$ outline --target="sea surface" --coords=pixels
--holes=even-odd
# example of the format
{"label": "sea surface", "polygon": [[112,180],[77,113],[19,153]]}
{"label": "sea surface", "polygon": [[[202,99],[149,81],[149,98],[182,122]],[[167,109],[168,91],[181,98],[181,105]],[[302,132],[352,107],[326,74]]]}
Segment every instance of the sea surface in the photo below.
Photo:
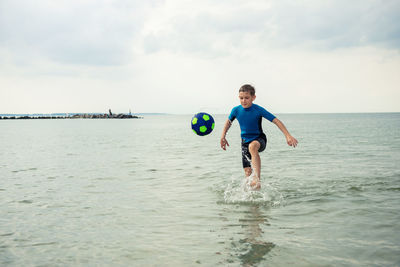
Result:
{"label": "sea surface", "polygon": [[233,124],[227,136],[230,146],[226,152],[219,147],[219,140],[226,115],[214,115],[216,127],[210,135],[203,137],[196,136],[190,128],[191,115],[172,115],[146,116],[142,119],[120,120],[0,120],[0,266],[400,266],[400,113],[362,114],[277,114],[300,144],[294,149],[286,144],[284,136],[274,124],[264,120],[263,127],[268,137],[267,149],[261,153],[262,168],[261,173],[262,187],[260,191],[248,190],[241,164],[240,133],[238,122]]}

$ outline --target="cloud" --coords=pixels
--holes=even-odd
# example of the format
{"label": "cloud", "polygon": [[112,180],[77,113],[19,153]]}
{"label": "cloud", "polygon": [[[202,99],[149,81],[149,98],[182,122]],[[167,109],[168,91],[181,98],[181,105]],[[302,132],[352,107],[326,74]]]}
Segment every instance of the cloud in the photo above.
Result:
{"label": "cloud", "polygon": [[396,22],[400,13],[400,1],[334,1],[303,1],[299,2],[287,1],[281,1],[273,8],[275,9],[273,22],[276,27],[278,44],[290,45],[305,44],[315,48],[331,49],[336,48],[361,46],[376,45],[380,45],[396,49],[400,49],[400,25]]}
{"label": "cloud", "polygon": [[105,65],[121,64],[131,60],[132,52],[132,43],[144,22],[144,18],[151,7],[158,3],[154,1],[96,1],[92,0],[80,1],[48,1],[18,0],[14,1],[2,0],[0,4],[0,48],[6,49],[21,61],[35,59],[43,57],[56,62],[72,64]]}
{"label": "cloud", "polygon": [[200,1],[190,0],[146,1],[132,0],[98,1],[94,0],[74,1],[1,0],[0,6],[0,52],[11,54],[10,58],[17,62],[30,62],[44,59],[61,63],[89,65],[116,65],[127,64],[134,61],[137,53],[155,53],[161,51],[168,51],[172,53],[183,53],[206,58],[224,57],[231,55],[237,56],[252,50],[290,49],[329,50],[346,47],[380,46],[392,49],[400,49],[400,25],[397,21],[400,13],[400,2],[396,0],[357,0],[353,1],[335,0],[322,1],[314,0],[291,1],[287,0],[272,1],[258,0],[249,1],[233,0],[208,0]]}
{"label": "cloud", "polygon": [[143,47],[146,52],[151,53],[161,51],[170,51],[176,53],[183,52],[208,57],[226,56],[232,53],[236,49],[244,47],[247,42],[246,40],[249,36],[258,35],[263,32],[268,22],[265,18],[265,13],[269,6],[263,1],[254,1],[250,4],[246,1],[221,1],[217,2],[213,1],[188,1],[183,5],[178,1],[169,1],[164,5],[158,7],[147,20],[145,27],[142,33],[143,37]]}
{"label": "cloud", "polygon": [[400,13],[400,2],[395,0],[383,1],[345,1],[341,0],[319,1],[295,1],[281,0],[279,1],[255,1],[250,4],[245,1],[234,1],[234,3],[209,1],[189,1],[191,5],[176,8],[173,1],[159,7],[159,11],[154,13],[146,23],[154,26],[147,28],[144,32],[144,49],[149,53],[164,50],[214,56],[223,56],[255,47],[267,49],[274,49],[287,48],[329,50],[348,47],[381,46],[391,49],[400,49],[400,25],[397,21]]}

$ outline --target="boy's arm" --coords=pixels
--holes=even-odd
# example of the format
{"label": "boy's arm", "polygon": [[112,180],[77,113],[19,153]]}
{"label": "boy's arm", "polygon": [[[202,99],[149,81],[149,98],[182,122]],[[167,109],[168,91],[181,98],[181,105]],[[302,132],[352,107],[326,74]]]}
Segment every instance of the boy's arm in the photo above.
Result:
{"label": "boy's arm", "polygon": [[285,136],[287,141],[287,144],[290,146],[296,147],[298,143],[298,141],[292,136],[290,134],[285,126],[279,119],[275,118],[272,122],[280,129]]}
{"label": "boy's arm", "polygon": [[231,122],[228,118],[227,121],[225,123],[222,133],[220,141],[221,148],[224,150],[226,150],[226,145],[229,146],[229,144],[226,139],[226,134],[231,126],[232,123]]}

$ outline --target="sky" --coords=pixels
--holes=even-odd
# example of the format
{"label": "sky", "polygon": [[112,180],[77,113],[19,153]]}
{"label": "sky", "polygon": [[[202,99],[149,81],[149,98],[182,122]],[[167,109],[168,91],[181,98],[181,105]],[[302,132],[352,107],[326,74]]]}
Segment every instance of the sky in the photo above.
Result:
{"label": "sky", "polygon": [[391,112],[400,112],[400,0],[251,0],[145,0],[0,0],[0,114],[9,113],[108,112],[109,108],[115,113],[139,113],[156,112],[179,114],[192,114],[200,111],[223,114],[229,113],[233,106],[239,105],[238,90],[243,84],[252,84],[256,89],[256,103],[273,113]]}

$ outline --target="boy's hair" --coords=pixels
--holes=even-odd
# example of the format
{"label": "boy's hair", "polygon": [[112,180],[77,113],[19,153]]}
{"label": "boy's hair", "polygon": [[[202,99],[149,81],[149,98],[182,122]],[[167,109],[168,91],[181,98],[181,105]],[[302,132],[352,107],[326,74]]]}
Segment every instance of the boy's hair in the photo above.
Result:
{"label": "boy's hair", "polygon": [[239,90],[239,94],[241,92],[246,92],[250,93],[251,96],[254,96],[255,94],[255,88],[253,86],[249,84],[244,84],[246,85],[241,86]]}

